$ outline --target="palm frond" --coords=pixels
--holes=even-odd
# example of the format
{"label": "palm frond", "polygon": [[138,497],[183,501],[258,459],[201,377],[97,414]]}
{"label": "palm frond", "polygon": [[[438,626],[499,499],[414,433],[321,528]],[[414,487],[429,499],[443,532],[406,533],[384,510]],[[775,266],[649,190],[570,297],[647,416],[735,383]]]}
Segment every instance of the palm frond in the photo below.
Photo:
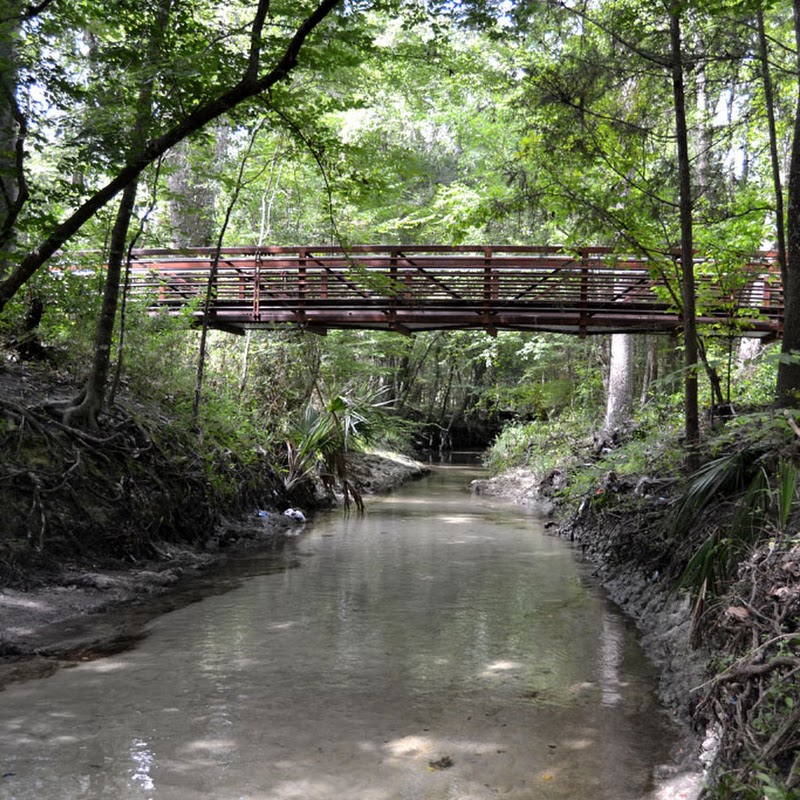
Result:
{"label": "palm frond", "polygon": [[743,449],[720,457],[708,462],[697,470],[691,477],[687,490],[676,506],[672,519],[672,526],[675,534],[682,534],[711,501],[723,493],[729,493],[743,488],[748,478],[756,455],[752,450]]}
{"label": "palm frond", "polygon": [[369,444],[375,432],[380,429],[385,407],[392,402],[381,398],[386,392],[385,388],[376,390],[370,387],[349,387],[333,392],[325,399],[320,395],[320,406],[309,403],[300,419],[290,433],[287,443],[288,465],[284,483],[288,489],[311,477],[319,466],[324,467],[324,473],[340,483],[346,511],[354,503],[359,511],[364,511],[364,502],[359,492],[348,476],[345,455],[350,448]]}
{"label": "palm frond", "polygon": [[777,517],[777,521],[779,532],[783,532],[786,530],[791,512],[796,499],[797,493],[798,470],[794,463],[786,459],[782,459],[779,465],[778,472]]}

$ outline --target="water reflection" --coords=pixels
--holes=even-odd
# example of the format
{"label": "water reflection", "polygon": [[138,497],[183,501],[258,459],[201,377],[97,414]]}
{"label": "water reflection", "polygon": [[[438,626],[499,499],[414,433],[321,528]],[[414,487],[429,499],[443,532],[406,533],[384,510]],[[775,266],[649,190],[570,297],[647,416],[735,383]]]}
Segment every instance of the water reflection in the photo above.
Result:
{"label": "water reflection", "polygon": [[564,543],[542,536],[536,523],[519,512],[453,489],[466,481],[457,471],[451,471],[372,505],[366,518],[331,516],[293,544],[302,567],[252,578],[239,588],[167,615],[151,624],[150,636],[130,652],[63,671],[46,680],[12,687],[5,693],[0,728],[0,755],[6,777],[0,779],[0,798],[204,800],[278,800],[282,798],[372,800],[512,798],[639,800],[649,793],[651,765],[665,759],[671,735],[652,703],[652,672],[642,659],[629,625],[604,601]]}

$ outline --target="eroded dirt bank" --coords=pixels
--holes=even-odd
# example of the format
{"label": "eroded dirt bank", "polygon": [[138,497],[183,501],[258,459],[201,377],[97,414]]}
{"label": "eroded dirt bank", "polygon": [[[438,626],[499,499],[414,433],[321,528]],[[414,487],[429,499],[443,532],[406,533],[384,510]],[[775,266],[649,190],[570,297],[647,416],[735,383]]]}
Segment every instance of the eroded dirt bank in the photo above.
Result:
{"label": "eroded dirt bank", "polygon": [[[25,583],[0,584],[0,688],[11,681],[46,676],[66,663],[86,660],[124,648],[139,635],[142,625],[154,616],[204,596],[212,582],[219,588],[218,572],[230,555],[247,550],[280,550],[287,539],[301,532],[305,524],[276,510],[259,509],[231,520],[221,517],[208,538],[193,544],[153,543],[154,556],[136,563],[93,563],[91,559],[76,558],[61,569],[34,572]],[[352,477],[364,493],[384,493],[426,473],[428,468],[417,461],[393,454],[351,454]]]}
{"label": "eroded dirt bank", "polygon": [[[247,549],[280,549],[287,537],[298,531],[303,523],[283,514],[288,508],[300,508],[309,516],[332,501],[320,486],[287,493],[266,452],[255,444],[251,453],[195,449],[193,435],[157,406],[143,407],[130,400],[112,409],[99,431],[89,433],[64,426],[53,409],[76,391],[72,379],[17,366],[0,370],[0,642],[0,687],[9,681],[53,672],[65,660],[85,659],[126,646],[149,618],[172,605],[189,602],[207,589],[198,581],[220,567],[230,554]],[[350,478],[362,493],[386,491],[427,471],[422,464],[398,455],[349,454]]]}

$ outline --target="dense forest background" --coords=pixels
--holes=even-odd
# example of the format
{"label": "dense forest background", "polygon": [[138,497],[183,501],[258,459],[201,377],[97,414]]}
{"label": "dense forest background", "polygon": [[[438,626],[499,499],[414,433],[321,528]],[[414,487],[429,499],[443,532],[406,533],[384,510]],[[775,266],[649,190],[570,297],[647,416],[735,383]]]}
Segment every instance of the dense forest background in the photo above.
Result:
{"label": "dense forest background", "polygon": [[[693,271],[703,269],[732,284],[754,250],[778,250],[790,309],[793,279],[791,215],[787,257],[783,185],[788,181],[791,212],[797,65],[794,18],[789,3],[729,2],[529,2],[233,3],[222,9],[198,0],[121,4],[111,19],[102,4],[10,3],[3,16],[0,241],[0,302],[4,335],[16,353],[45,352],[52,362],[87,373],[84,388],[64,414],[71,424],[94,427],[111,388],[121,381],[152,397],[169,396],[175,408],[224,405],[223,418],[252,420],[261,438],[282,437],[284,421],[312,398],[357,385],[386,393],[399,418],[417,423],[416,440],[436,446],[485,446],[508,421],[533,422],[577,415],[589,431],[625,426],[633,408],[661,425],[683,414],[689,447],[699,439],[700,409],[794,399],[793,318],[787,315],[784,352],[738,336],[741,319],[715,330],[695,330],[694,317],[703,306]],[[334,333],[323,340],[292,330],[252,333],[245,340],[214,334],[202,348],[205,372],[202,404],[196,384],[197,335],[179,321],[150,318],[124,299],[126,248],[326,243],[609,245],[648,256],[659,269],[678,247],[710,259],[702,264],[683,259],[676,305],[687,318],[681,338],[640,337],[628,342],[513,333],[422,334],[411,339],[368,333]],[[625,376],[615,410],[606,405],[614,352],[614,374]]]}
{"label": "dense forest background", "polygon": [[[685,590],[693,601],[695,638],[715,639],[719,663],[697,723],[721,728],[719,797],[796,798],[800,785],[800,665],[796,656],[800,569],[797,543],[800,362],[800,0],[231,0],[223,4],[204,0],[5,0],[0,7],[0,496],[7,524],[0,541],[0,572],[19,582],[77,555],[139,560],[158,556],[157,541],[198,543],[217,529],[218,515],[293,500],[312,474],[335,474],[348,497],[342,452],[366,445],[410,452],[479,448],[493,472],[523,466],[573,511],[573,530],[601,537],[601,560],[636,561],[649,595]],[[151,315],[146,300],[128,295],[130,249],[324,244],[605,246],[649,259],[655,274],[670,274],[677,289],[670,299],[683,324],[673,335],[573,336],[511,332],[392,333],[331,330],[325,338],[293,327],[235,335],[196,328],[193,316]],[[757,251],[769,251],[779,268],[772,283],[785,302],[783,329],[775,342],[747,337],[748,312],[735,309],[715,326],[697,325],[709,303],[707,278],[735,295]]]}

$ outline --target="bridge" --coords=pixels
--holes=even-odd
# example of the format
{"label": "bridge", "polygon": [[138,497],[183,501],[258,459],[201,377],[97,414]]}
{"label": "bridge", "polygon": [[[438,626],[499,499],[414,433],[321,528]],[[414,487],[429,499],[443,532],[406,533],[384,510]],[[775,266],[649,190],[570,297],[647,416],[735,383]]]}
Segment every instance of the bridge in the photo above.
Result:
{"label": "bridge", "polygon": [[[669,332],[681,329],[678,253],[654,260],[598,247],[575,250],[559,247],[486,246],[362,246],[348,247],[243,247],[222,249],[215,265],[215,248],[133,251],[131,291],[155,313],[190,314],[201,324],[210,280],[209,326],[231,332],[294,325],[323,335],[328,329],[373,329],[412,334],[419,331],[466,329],[540,331],[582,334]],[[714,260],[698,258],[695,263],[700,325],[716,325],[722,332],[771,339],[782,333],[783,297],[775,253],[758,253],[732,269]]]}

